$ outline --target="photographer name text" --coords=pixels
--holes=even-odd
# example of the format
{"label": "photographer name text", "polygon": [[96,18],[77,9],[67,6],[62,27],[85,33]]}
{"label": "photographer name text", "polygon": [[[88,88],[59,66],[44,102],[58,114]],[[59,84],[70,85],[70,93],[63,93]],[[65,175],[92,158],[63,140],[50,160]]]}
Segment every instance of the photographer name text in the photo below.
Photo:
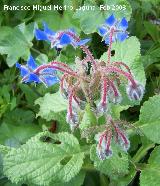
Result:
{"label": "photographer name text", "polygon": [[99,7],[93,6],[84,5],[75,9],[73,6],[63,5],[65,6],[55,5],[50,5],[46,6],[38,5],[26,6],[28,5],[21,6],[23,5],[19,6],[20,5],[14,6],[4,5],[3,8],[4,11],[28,11],[32,10],[37,11],[59,11],[72,10],[89,11],[93,11],[97,9],[98,7],[99,9],[100,10],[105,11],[109,10],[116,11],[126,10],[126,5],[122,5],[124,4],[120,5],[100,5]]}

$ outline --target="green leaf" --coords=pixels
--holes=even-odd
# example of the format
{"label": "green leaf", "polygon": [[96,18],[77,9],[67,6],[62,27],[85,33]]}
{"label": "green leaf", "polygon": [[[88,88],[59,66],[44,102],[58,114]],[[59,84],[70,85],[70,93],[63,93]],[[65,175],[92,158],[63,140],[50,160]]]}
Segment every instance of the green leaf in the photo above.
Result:
{"label": "green leaf", "polygon": [[[35,24],[34,23],[30,23],[32,24],[26,25],[22,24],[12,29],[9,29],[8,34],[5,35],[5,37],[0,38],[0,53],[3,54],[7,54],[7,63],[9,67],[13,66],[19,59],[21,56],[24,60],[28,60],[27,59],[30,54],[30,48],[32,47],[32,43],[31,40],[33,39],[34,33]],[[2,31],[4,34],[3,28],[3,26],[2,29],[1,27]],[[6,27],[4,27],[4,28],[6,31]]]}
{"label": "green leaf", "polygon": [[123,42],[117,42],[113,43],[112,51],[113,50],[115,50],[115,54],[113,58],[112,56],[112,61],[119,61],[123,62],[127,65],[128,65],[133,75],[137,81],[138,81],[145,86],[146,79],[145,76],[143,65],[141,61],[139,60],[140,56],[140,43],[138,39],[134,36],[132,36]]}
{"label": "green leaf", "polygon": [[35,100],[39,97],[36,91],[36,88],[35,87],[31,85],[29,86],[25,84],[20,83],[19,85],[20,89],[24,92],[25,96],[26,99],[28,104],[33,105]]}
{"label": "green leaf", "polygon": [[83,184],[85,176],[85,172],[83,171],[79,171],[81,172],[69,181],[70,182],[64,183],[56,183],[58,184],[55,183],[51,184],[51,186],[54,184],[54,186],[81,186]]}
{"label": "green leaf", "polygon": [[131,182],[135,176],[136,175],[136,171],[134,166],[131,164],[129,168],[129,173],[123,177],[122,177],[117,180],[113,181],[113,185],[120,186],[128,186]]}
{"label": "green leaf", "polygon": [[67,109],[67,101],[61,96],[60,92],[58,92],[54,94],[47,93],[44,97],[38,98],[35,102],[36,105],[37,103],[40,107],[40,110],[37,116],[40,116],[48,121],[52,119],[53,119],[53,115],[55,115],[55,113],[58,113]]}
{"label": "green leaf", "polygon": [[160,143],[160,132],[159,134],[160,126],[160,112],[158,108],[159,108],[160,102],[160,95],[156,95],[152,97],[147,101],[145,102],[141,108],[140,112],[139,121],[136,123],[142,131],[146,136],[148,138],[152,141],[156,143]]}
{"label": "green leaf", "polygon": [[6,146],[0,145],[0,153],[4,154],[3,155],[8,153],[11,149],[10,147]]}
{"label": "green leaf", "polygon": [[141,57],[143,64],[145,69],[150,66],[150,65],[154,63],[158,63],[160,59],[160,48],[157,48],[148,52],[147,53],[147,54]]}
{"label": "green leaf", "polygon": [[41,54],[37,56],[36,60],[36,62],[37,60],[40,65],[43,64],[47,64],[48,62],[48,56],[44,54],[41,53]]}
{"label": "green leaf", "polygon": [[[26,144],[17,149],[11,149],[8,154],[4,156],[4,173],[12,182],[16,183],[21,182],[26,183],[28,182],[33,184],[42,185],[48,185],[51,183],[58,183],[67,182],[71,180],[75,176],[79,173],[80,170],[83,163],[84,154],[81,150],[78,140],[72,135],[68,133],[64,133],[54,134],[47,132],[43,132],[30,139]],[[46,138],[49,141],[45,141]]]}
{"label": "green leaf", "polygon": [[9,124],[14,125],[21,125],[25,124],[26,125],[30,125],[32,124],[35,117],[35,114],[30,110],[26,110],[18,108],[17,108],[12,111],[6,114],[5,113],[4,121]]}
{"label": "green leaf", "polygon": [[94,112],[91,111],[90,106],[91,105],[87,105],[85,111],[80,125],[80,129],[83,130],[89,127],[95,126],[97,123],[97,119],[94,113]]}
{"label": "green leaf", "polygon": [[79,33],[79,24],[77,20],[72,19],[73,13],[73,11],[67,11],[67,10],[63,12],[63,15],[59,13],[55,10],[56,11],[49,11],[37,12],[35,16],[35,21],[40,22],[38,23],[42,23],[43,21],[47,22],[47,23],[51,29],[56,30],[60,30],[64,29],[75,28]]}
{"label": "green leaf", "polygon": [[155,42],[156,42],[160,41],[160,36],[159,31],[158,27],[159,29],[158,25],[155,25],[151,23],[148,21],[144,21],[144,26],[147,31],[147,32],[152,38]]}
{"label": "green leaf", "polygon": [[17,126],[12,124],[14,123],[10,124],[3,122],[0,127],[0,142],[1,144],[5,144],[7,143],[8,145],[8,140],[12,140],[12,141],[14,140],[18,142],[23,144],[23,143],[27,142],[25,141],[27,140],[38,132],[40,132],[40,127],[36,125],[32,124],[33,125],[27,125],[23,126],[25,125]]}
{"label": "green leaf", "polygon": [[[82,30],[87,34],[95,32],[100,25],[103,24],[104,24],[106,18],[112,14],[113,12],[117,19],[121,19],[122,17],[126,17],[129,21],[131,14],[131,7],[129,3],[125,0],[105,0],[103,4],[107,6],[111,9],[107,10],[101,9],[100,8],[96,3],[97,2],[89,1],[85,1],[84,10],[82,9],[78,9],[74,15],[74,18],[78,18],[80,22],[81,31]],[[124,6],[126,8],[123,11],[119,9],[120,6]],[[101,6],[103,5],[102,3]]]}
{"label": "green leaf", "polygon": [[113,156],[108,159],[107,159],[103,161],[98,158],[96,152],[96,147],[94,144],[91,148],[90,155],[91,160],[94,161],[94,165],[96,168],[98,170],[103,173],[108,175],[111,179],[117,179],[119,177],[123,176],[128,173],[128,168],[129,164],[128,161],[128,157],[127,153],[126,153],[121,150],[117,146],[113,144],[112,147],[113,152]]}
{"label": "green leaf", "polygon": [[143,186],[151,186],[149,185],[155,186],[159,185],[160,181],[160,161],[159,156],[160,152],[160,148],[159,146],[155,148],[152,152],[149,159],[148,163],[150,163],[144,168],[145,169],[141,171],[140,180],[140,185]]}

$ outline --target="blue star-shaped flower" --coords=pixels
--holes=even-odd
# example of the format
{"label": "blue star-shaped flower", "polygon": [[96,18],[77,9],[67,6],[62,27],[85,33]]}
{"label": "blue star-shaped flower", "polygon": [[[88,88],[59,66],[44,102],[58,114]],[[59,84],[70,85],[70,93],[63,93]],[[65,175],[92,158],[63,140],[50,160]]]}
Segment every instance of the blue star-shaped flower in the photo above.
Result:
{"label": "blue star-shaped flower", "polygon": [[126,19],[124,18],[122,18],[120,22],[116,20],[114,15],[112,13],[112,15],[108,17],[105,21],[105,25],[104,23],[101,27],[98,28],[99,33],[103,38],[104,39],[106,44],[109,44],[109,38],[112,27],[114,30],[114,32],[112,38],[112,42],[116,41],[114,40],[119,40],[121,42],[125,40],[127,37],[128,39],[128,32],[126,31],[128,27],[128,23]]}
{"label": "blue star-shaped flower", "polygon": [[47,24],[44,21],[43,23],[43,27],[44,27],[43,31],[39,29],[36,29],[35,32],[35,36],[37,40],[42,40],[49,41],[51,44],[51,48],[56,47],[54,48],[60,49],[68,45],[69,44],[70,44],[74,47],[85,45],[90,39],[85,39],[78,42],[75,42],[74,38],[67,34],[67,32],[70,32],[74,34],[76,33],[71,29],[65,31],[61,31],[55,32],[48,28]]}
{"label": "blue star-shaped flower", "polygon": [[20,71],[22,78],[22,82],[27,83],[31,82],[40,83],[44,83],[46,87],[54,85],[55,83],[59,82],[59,78],[56,75],[56,70],[49,68],[44,69],[39,72],[39,74],[34,73],[34,72],[39,66],[36,65],[34,58],[30,55],[29,59],[27,60],[27,64],[25,65],[20,65],[17,61],[16,66],[16,67],[20,69]]}

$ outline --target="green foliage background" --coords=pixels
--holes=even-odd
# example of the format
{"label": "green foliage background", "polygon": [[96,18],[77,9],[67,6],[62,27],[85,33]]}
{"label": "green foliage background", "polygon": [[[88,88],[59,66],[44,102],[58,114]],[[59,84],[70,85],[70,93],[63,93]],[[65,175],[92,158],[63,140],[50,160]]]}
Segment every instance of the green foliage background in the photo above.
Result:
{"label": "green foliage background", "polygon": [[[86,186],[134,186],[160,186],[160,180],[159,176],[160,172],[160,107],[160,29],[159,25],[160,23],[159,16],[160,18],[159,0],[97,0],[93,1],[85,0],[43,0],[1,0],[0,23],[0,135],[0,149],[1,153],[0,160],[0,185],[4,186],[29,185],[27,186],[41,185],[64,186],[62,185],[75,186],[83,185]],[[113,114],[115,119],[121,119],[133,123],[135,128],[128,129],[128,133],[131,144],[128,154],[123,152],[116,144],[113,144],[114,156],[110,159],[108,159],[103,162],[98,159],[95,153],[95,145],[93,140],[89,141],[87,147],[84,139],[81,139],[78,130],[75,134],[71,134],[66,120],[66,111],[67,103],[63,100],[58,91],[58,85],[46,89],[43,85],[28,85],[20,83],[19,74],[14,65],[19,60],[22,64],[26,61],[30,53],[36,58],[36,62],[40,64],[56,59],[72,65],[76,56],[82,57],[83,55],[79,49],[75,50],[71,47],[62,50],[59,57],[54,49],[49,50],[49,46],[47,43],[34,40],[34,29],[42,26],[42,21],[46,21],[53,30],[73,28],[80,34],[82,38],[88,37],[92,38],[89,47],[97,59],[105,59],[106,53],[106,49],[96,31],[97,26],[104,22],[105,18],[113,12],[111,11],[100,11],[98,7],[100,4],[117,5],[123,4],[128,8],[124,11],[117,11],[113,13],[119,18],[124,16],[129,20],[129,26],[130,38],[122,44],[118,43],[113,45],[113,49],[115,53],[111,60],[122,60],[127,63],[138,80],[146,86],[145,94],[141,103],[131,103],[128,99],[124,99],[121,105],[117,107],[111,105]],[[46,5],[70,5],[74,7],[73,11],[69,10],[63,11],[3,11],[3,4],[14,6],[21,5],[33,6],[33,4]],[[97,122],[89,108],[87,108],[83,117],[80,130],[82,130]],[[83,4],[95,6],[95,11],[81,11],[75,9]],[[56,130],[53,134],[46,130],[53,125],[54,121],[58,122]],[[45,136],[50,137],[48,142],[39,139]],[[60,140],[61,144],[57,144]]]}

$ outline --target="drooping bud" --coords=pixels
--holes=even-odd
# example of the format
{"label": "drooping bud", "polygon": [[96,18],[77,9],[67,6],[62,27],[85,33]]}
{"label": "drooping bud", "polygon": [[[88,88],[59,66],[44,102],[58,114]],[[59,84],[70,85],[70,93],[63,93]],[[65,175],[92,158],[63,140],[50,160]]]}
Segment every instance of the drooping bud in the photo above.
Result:
{"label": "drooping bud", "polygon": [[109,97],[109,101],[110,101],[115,104],[120,104],[122,101],[122,97],[119,91],[118,90],[116,95],[113,91],[109,90],[108,97]]}
{"label": "drooping bud", "polygon": [[97,155],[100,160],[105,160],[106,158],[105,148],[104,150],[102,147],[98,147],[98,146],[97,144],[96,153]]}
{"label": "drooping bud", "polygon": [[113,154],[112,150],[110,149],[105,149],[105,152],[106,158],[110,158]]}
{"label": "drooping bud", "polygon": [[124,132],[125,131],[123,131],[117,126],[113,127],[115,128],[116,136],[116,142],[118,142],[123,149],[123,150],[127,152],[127,151],[130,147],[130,142],[127,136]]}
{"label": "drooping bud", "polygon": [[102,114],[107,113],[108,110],[107,103],[105,103],[99,102],[97,106],[96,114],[99,116],[104,115]]}
{"label": "drooping bud", "polygon": [[130,147],[130,142],[125,134],[121,132],[119,136],[119,143],[125,152],[127,152]]}
{"label": "drooping bud", "polygon": [[130,83],[127,88],[126,91],[128,95],[128,97],[132,100],[141,100],[143,96],[144,92],[144,88],[143,85],[142,85],[138,83],[137,83],[134,85]]}
{"label": "drooping bud", "polygon": [[97,147],[96,149],[96,153],[98,157],[100,160],[104,160],[110,158],[112,155],[113,154],[110,146],[112,137],[112,134],[111,133],[106,131],[105,133],[100,133],[95,136],[96,141],[98,141]]}
{"label": "drooping bud", "polygon": [[78,126],[79,119],[78,116],[78,112],[77,114],[74,110],[72,113],[72,116],[68,111],[66,119],[67,123],[69,123],[70,127],[72,131]]}

